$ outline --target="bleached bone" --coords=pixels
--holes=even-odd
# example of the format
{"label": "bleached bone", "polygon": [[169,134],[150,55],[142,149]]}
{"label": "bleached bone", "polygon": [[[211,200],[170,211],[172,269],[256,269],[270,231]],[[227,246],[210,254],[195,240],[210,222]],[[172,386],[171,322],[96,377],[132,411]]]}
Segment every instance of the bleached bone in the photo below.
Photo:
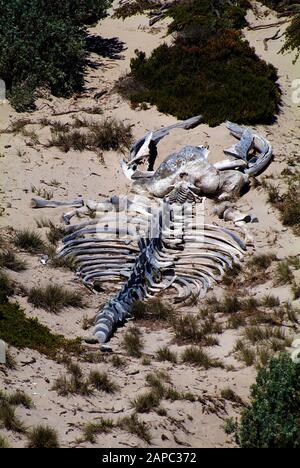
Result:
{"label": "bleached bone", "polygon": [[[148,300],[163,291],[176,291],[175,303],[187,304],[203,297],[216,282],[220,282],[227,268],[237,265],[241,266],[249,239],[245,230],[245,241],[235,232],[214,224],[203,224],[197,217],[197,206],[204,203],[206,194],[219,200],[237,197],[244,185],[248,183],[250,174],[256,174],[266,167],[272,156],[272,149],[267,140],[247,129],[228,123],[229,131],[240,141],[227,151],[235,160],[222,161],[213,165],[208,162],[208,148],[188,146],[168,157],[156,171],[141,172],[135,170],[139,162],[155,150],[157,143],[175,127],[190,128],[200,123],[201,118],[197,117],[146,135],[132,147],[128,165],[123,162],[124,170],[133,180],[135,189],[139,187],[146,196],[131,200],[124,197],[116,197],[98,202],[90,200],[64,216],[67,223],[76,215],[92,217],[76,225],[66,227],[66,234],[57,252],[58,257],[73,257],[76,270],[76,274],[89,289],[106,291],[108,283],[115,282],[120,288],[119,292],[98,312],[94,332],[98,341],[102,344],[111,336],[118,324],[130,319],[133,304],[138,300]],[[217,207],[219,216],[237,223],[243,223],[249,219],[253,220],[253,215],[241,213],[229,202]],[[154,196],[154,206],[150,206],[150,195]]]}
{"label": "bleached bone", "polygon": [[53,208],[66,206],[79,207],[83,207],[84,203],[83,199],[74,200],[70,201],[61,201],[47,200],[40,198],[32,198],[31,203],[31,207],[34,208]]}

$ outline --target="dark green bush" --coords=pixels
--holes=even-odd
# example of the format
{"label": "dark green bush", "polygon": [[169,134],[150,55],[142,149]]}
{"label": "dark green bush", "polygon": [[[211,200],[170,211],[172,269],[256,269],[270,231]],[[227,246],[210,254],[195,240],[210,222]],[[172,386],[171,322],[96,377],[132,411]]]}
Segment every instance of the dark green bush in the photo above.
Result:
{"label": "dark green bush", "polygon": [[169,28],[169,32],[179,31],[188,34],[193,30],[202,30],[202,35],[205,31],[206,34],[216,33],[219,29],[228,29],[235,28],[239,29],[247,25],[246,18],[245,20],[246,11],[250,5],[247,0],[239,0],[235,2],[220,0],[195,0],[187,2],[182,2],[182,4],[173,7],[168,10],[167,15],[174,19]]}
{"label": "dark green bush", "polygon": [[300,11],[293,19],[292,23],[290,25],[287,29],[286,34],[286,41],[284,46],[282,50],[282,52],[292,50],[296,50],[297,53],[295,62],[299,58],[300,54]]}
{"label": "dark green bush", "polygon": [[136,58],[132,60],[131,67],[133,78],[146,87],[145,91],[132,96],[132,100],[140,102],[147,101],[158,106],[159,111],[172,114],[181,119],[201,114],[205,122],[211,125],[217,125],[228,119],[240,123],[251,124],[268,121],[277,113],[280,100],[278,88],[276,84],[277,78],[276,70],[272,65],[268,65],[256,56],[254,50],[249,47],[248,43],[242,40],[240,32],[233,30],[217,32],[204,42],[198,41],[196,45],[185,39],[178,39],[173,46],[162,45],[154,51],[148,60],[143,52],[138,52]]}
{"label": "dark green bush", "polygon": [[37,87],[47,85],[56,96],[67,96],[82,88],[86,53],[86,31],[85,24],[96,21],[104,16],[107,8],[111,4],[110,0],[9,0],[0,0],[0,51],[0,76],[6,83],[11,102],[18,111],[30,110],[34,108],[35,91]]}
{"label": "dark green bush", "polygon": [[[279,109],[280,93],[276,82],[278,78],[275,68],[257,57],[255,52],[243,38],[239,30],[246,25],[245,15],[249,4],[247,0],[235,2],[216,0],[195,0],[181,4],[169,9],[166,14],[174,19],[170,26],[170,32],[177,32],[173,46],[164,44],[154,50],[148,59],[143,52],[137,51],[137,56],[131,61],[130,93],[125,85],[125,90],[119,89],[120,93],[129,96],[132,102],[149,102],[158,107],[159,111],[172,114],[181,119],[201,114],[205,123],[217,125],[227,119],[246,124],[266,123],[272,120]],[[135,90],[132,84],[132,79],[136,83]]]}
{"label": "dark green bush", "polygon": [[28,348],[36,350],[50,357],[55,357],[58,352],[65,350],[76,353],[80,351],[80,344],[78,340],[66,340],[63,336],[54,334],[45,326],[41,325],[37,319],[28,318],[18,305],[13,303],[9,302],[5,296],[5,291],[0,292],[0,337],[7,343],[18,348]]}
{"label": "dark green bush", "polygon": [[251,404],[243,413],[240,427],[237,437],[239,445],[243,448],[300,448],[300,364],[295,364],[287,354],[283,354],[276,358],[272,359],[268,367],[259,371],[256,382],[251,391]]}

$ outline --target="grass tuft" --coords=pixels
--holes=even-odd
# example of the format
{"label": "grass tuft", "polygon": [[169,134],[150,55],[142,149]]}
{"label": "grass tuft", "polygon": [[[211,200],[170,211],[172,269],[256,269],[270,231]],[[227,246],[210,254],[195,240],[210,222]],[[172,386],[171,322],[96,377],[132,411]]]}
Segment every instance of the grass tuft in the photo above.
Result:
{"label": "grass tuft", "polygon": [[43,288],[34,287],[29,291],[28,300],[34,307],[38,308],[42,308],[51,312],[57,313],[61,310],[66,307],[70,307],[83,308],[84,304],[81,294],[76,292],[70,291],[61,286],[57,285],[49,285]]}
{"label": "grass tuft", "polygon": [[135,326],[131,326],[127,331],[124,336],[123,343],[123,345],[127,352],[129,356],[137,358],[140,358],[142,355],[143,345],[141,337],[141,333],[139,329]]}
{"label": "grass tuft", "polygon": [[164,347],[159,348],[156,354],[157,359],[160,361],[168,361],[174,364],[178,363],[177,362],[177,354],[171,351],[168,346],[164,346]]}
{"label": "grass tuft", "polygon": [[104,372],[102,374],[98,371],[92,371],[89,376],[89,383],[95,388],[100,391],[111,394],[116,392],[118,388],[118,386],[109,378],[108,374]]}
{"label": "grass tuft", "polygon": [[223,364],[218,360],[212,358],[200,348],[196,346],[187,347],[182,356],[182,362],[202,367],[207,370],[212,367],[219,367],[223,368]]}
{"label": "grass tuft", "polygon": [[94,423],[91,423],[87,424],[84,428],[84,440],[93,444],[96,443],[96,437],[101,434],[106,434],[110,432],[114,428],[114,424],[112,420],[111,419],[107,419],[101,418],[98,422]]}
{"label": "grass tuft", "polygon": [[0,268],[4,268],[17,272],[21,272],[26,270],[27,266],[26,262],[19,258],[11,251],[3,251],[1,252],[0,253]]}
{"label": "grass tuft", "polygon": [[148,424],[139,420],[138,416],[135,414],[130,415],[132,416],[125,417],[121,419],[120,419],[118,424],[121,429],[130,433],[137,436],[139,438],[149,444],[151,443],[151,436]]}
{"label": "grass tuft", "polygon": [[42,449],[40,448],[47,449],[54,449],[59,448],[58,434],[56,430],[48,426],[43,426],[39,425],[31,430],[28,435],[28,439],[27,448]]}
{"label": "grass tuft", "polygon": [[45,249],[46,248],[45,244],[40,235],[32,231],[28,230],[24,230],[17,232],[13,240],[15,246],[23,250],[27,251],[31,253],[42,253]]}

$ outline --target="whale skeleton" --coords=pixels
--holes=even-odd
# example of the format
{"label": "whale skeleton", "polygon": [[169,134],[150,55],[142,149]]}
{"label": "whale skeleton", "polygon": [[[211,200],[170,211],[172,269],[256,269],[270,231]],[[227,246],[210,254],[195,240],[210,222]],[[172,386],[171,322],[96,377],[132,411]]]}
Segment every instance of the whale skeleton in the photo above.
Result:
{"label": "whale skeleton", "polygon": [[[169,300],[176,304],[187,305],[204,297],[208,290],[221,281],[226,270],[236,265],[241,266],[247,249],[248,233],[243,240],[236,232],[219,224],[208,224],[204,222],[204,207],[206,196],[222,201],[237,198],[250,176],[257,175],[265,169],[272,159],[272,148],[266,139],[246,128],[227,122],[227,128],[239,142],[224,151],[230,158],[212,165],[208,161],[209,151],[204,147],[186,147],[166,159],[156,171],[140,172],[137,167],[155,154],[159,142],[175,128],[190,129],[200,124],[202,118],[198,116],[183,122],[148,133],[132,146],[127,162],[121,161],[124,173],[140,191],[132,197],[116,196],[99,202],[91,200],[84,201],[59,202],[34,199],[32,203],[33,207],[47,207],[72,206],[72,210],[64,214],[62,218],[65,224],[65,236],[57,250],[57,257],[73,257],[77,277],[92,291],[106,291],[113,282],[118,288],[118,292],[97,312],[93,337],[87,342],[98,342],[102,345],[109,339],[119,324],[131,319],[132,307],[137,300],[145,301],[167,291]],[[228,201],[219,204],[215,211],[219,218],[242,224],[257,221],[256,215],[242,213]],[[86,219],[71,225],[73,217]]]}

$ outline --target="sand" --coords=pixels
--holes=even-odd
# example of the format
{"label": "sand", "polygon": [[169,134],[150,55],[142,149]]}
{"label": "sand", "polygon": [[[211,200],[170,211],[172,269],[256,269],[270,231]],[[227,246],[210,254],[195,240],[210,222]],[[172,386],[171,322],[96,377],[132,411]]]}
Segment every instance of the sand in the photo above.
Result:
{"label": "sand", "polygon": [[[168,372],[176,389],[191,392],[203,398],[202,403],[188,401],[162,402],[168,416],[159,416],[154,412],[140,416],[150,425],[153,447],[235,447],[233,438],[225,434],[223,427],[226,419],[239,417],[240,408],[229,402],[224,403],[224,410],[215,409],[222,389],[229,386],[247,402],[250,385],[254,382],[256,371],[254,367],[246,367],[235,359],[231,353],[240,331],[225,330],[219,338],[220,345],[209,349],[213,356],[221,359],[228,366],[233,366],[232,370],[216,368],[205,371],[182,364],[159,363],[154,356],[159,347],[166,345],[177,351],[184,349],[173,343],[173,336],[170,328],[154,329],[142,327],[146,354],[152,362],[146,366],[138,359],[128,357],[121,346],[125,329],[119,330],[110,343],[113,349],[124,361],[124,369],[114,369],[107,355],[100,364],[81,363],[85,376],[91,370],[104,370],[119,384],[120,390],[113,396],[98,392],[88,397],[77,396],[59,397],[52,387],[57,376],[66,374],[66,368],[31,350],[13,351],[18,363],[17,370],[0,372],[0,387],[8,391],[21,388],[31,396],[36,407],[32,410],[18,409],[17,413],[29,428],[37,424],[49,424],[57,429],[62,447],[89,446],[91,444],[79,442],[84,424],[95,421],[101,416],[117,421],[119,417],[131,414],[131,400],[146,389],[145,378],[149,372],[162,369]],[[89,151],[62,153],[56,148],[47,147],[51,131],[38,125],[31,125],[26,128],[37,131],[39,143],[33,145],[28,136],[5,134],[0,135],[0,159],[1,181],[0,206],[6,209],[0,219],[1,232],[5,235],[12,229],[36,228],[36,220],[47,217],[57,224],[64,209],[34,210],[30,207],[33,186],[51,189],[55,199],[71,199],[79,197],[95,199],[128,193],[130,189],[120,169],[119,162],[122,155],[112,151],[103,153],[103,163],[99,155]],[[78,110],[100,105],[106,117],[113,116],[132,126],[134,135],[137,139],[148,130],[175,123],[176,118],[160,113],[154,106],[147,110],[132,109],[113,89],[115,81],[130,69],[130,61],[137,46],[148,54],[162,42],[172,40],[166,36],[167,21],[159,22],[155,28],[149,28],[146,16],[137,16],[123,21],[107,17],[91,30],[91,34],[101,35],[113,51],[104,57],[92,56],[98,66],[87,70],[86,92],[69,100],[52,97],[38,99],[38,110],[27,116],[33,123],[44,117],[66,123],[71,120],[72,114],[53,118],[54,113]],[[283,92],[282,110],[273,126],[258,126],[257,130],[268,137],[273,146],[275,159],[264,175],[276,178],[287,165],[287,159],[299,153],[300,106],[292,102],[292,81],[300,77],[299,63],[293,64],[293,54],[278,54],[284,40],[268,41],[268,51],[264,47],[264,38],[273,36],[278,29],[284,32],[284,26],[256,31],[245,29],[245,36],[260,56],[277,67],[279,72],[279,82]],[[53,331],[71,338],[78,336],[84,337],[86,333],[82,328],[83,317],[93,318],[98,308],[113,293],[93,295],[84,289],[71,272],[42,265],[38,256],[20,253],[29,263],[29,270],[10,275],[26,287],[58,283],[82,292],[88,305],[85,310],[68,309],[56,315],[32,307],[25,298],[17,298],[29,317],[36,317]],[[281,258],[300,254],[300,241],[289,230],[281,225],[277,211],[267,204],[267,193],[259,186],[253,189],[238,202],[241,209],[252,209],[259,219],[259,223],[249,226],[249,233],[254,237],[256,253],[273,251]],[[202,125],[190,131],[176,130],[159,146],[159,161],[186,144],[209,144],[213,163],[223,158],[223,149],[231,144],[232,140],[223,124],[213,129]],[[123,430],[114,429],[111,433],[97,437],[97,447],[146,447],[145,442]],[[290,286],[274,288],[272,280],[261,286],[247,285],[250,295],[259,297],[271,292],[284,301],[292,301]],[[8,104],[0,107],[0,128],[7,128],[10,122],[21,118]],[[276,19],[275,14],[263,15],[264,8],[259,7],[260,16],[249,13],[250,25],[272,24]],[[24,447],[27,437],[6,433],[12,446]],[[221,298],[227,291],[220,284],[211,294]],[[93,97],[102,90],[107,92],[98,101]],[[77,116],[85,115],[80,111]]]}

